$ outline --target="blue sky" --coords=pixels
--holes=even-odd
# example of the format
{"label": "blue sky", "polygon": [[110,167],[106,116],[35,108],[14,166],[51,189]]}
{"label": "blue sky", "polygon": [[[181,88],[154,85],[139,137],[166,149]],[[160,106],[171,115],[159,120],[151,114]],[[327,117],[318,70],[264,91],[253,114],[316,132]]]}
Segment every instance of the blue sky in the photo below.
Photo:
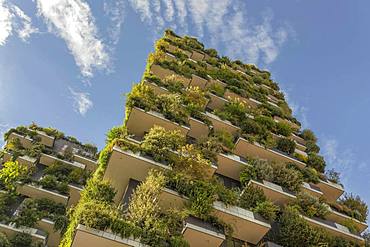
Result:
{"label": "blue sky", "polygon": [[10,127],[34,121],[43,126],[53,126],[84,141],[97,144],[100,148],[104,146],[104,135],[111,126],[122,124],[124,116],[124,96],[141,77],[148,53],[153,50],[153,41],[160,36],[165,28],[171,27],[178,33],[196,36],[208,47],[215,47],[221,54],[256,64],[271,71],[274,78],[285,92],[289,102],[299,120],[307,127],[313,129],[319,138],[321,153],[325,156],[329,168],[334,168],[342,172],[342,180],[347,190],[358,194],[370,204],[370,159],[368,153],[370,134],[370,82],[367,74],[370,64],[370,32],[368,28],[370,2],[338,0],[284,1],[261,0],[255,1],[233,0],[104,0],[100,1],[86,0],[36,0],[30,1],[0,0],[0,133]]}

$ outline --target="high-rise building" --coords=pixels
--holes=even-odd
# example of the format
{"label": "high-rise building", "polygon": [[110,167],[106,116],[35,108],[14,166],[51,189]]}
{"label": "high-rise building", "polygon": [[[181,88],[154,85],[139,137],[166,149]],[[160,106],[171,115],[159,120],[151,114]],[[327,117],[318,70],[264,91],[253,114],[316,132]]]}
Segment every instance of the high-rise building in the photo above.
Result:
{"label": "high-rise building", "polygon": [[366,229],[367,206],[360,198],[349,194],[343,195],[344,189],[335,170],[325,171],[325,161],[320,155],[315,135],[309,130],[302,130],[299,121],[292,116],[292,112],[277,84],[272,80],[268,71],[260,70],[256,66],[220,57],[215,49],[207,49],[195,38],[178,36],[168,29],[164,36],[156,42],[155,52],[149,55],[147,66],[142,79],[127,96],[124,125],[112,128],[107,135],[106,146],[100,153],[96,169],[83,159],[73,159],[84,164],[94,172],[81,194],[81,198],[69,215],[68,227],[62,230],[64,235],[60,246],[67,247],[188,246],[192,247],[293,246],[362,246],[366,243],[360,233]]}

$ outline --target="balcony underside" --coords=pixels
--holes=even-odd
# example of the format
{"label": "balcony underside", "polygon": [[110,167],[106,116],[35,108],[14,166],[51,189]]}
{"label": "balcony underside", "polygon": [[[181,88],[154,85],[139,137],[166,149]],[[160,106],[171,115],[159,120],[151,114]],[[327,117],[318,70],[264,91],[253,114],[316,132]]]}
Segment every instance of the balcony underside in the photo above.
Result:
{"label": "balcony underside", "polygon": [[328,182],[321,180],[320,181],[316,186],[318,186],[323,193],[323,196],[330,202],[334,202],[344,193],[344,189],[340,185],[332,183],[333,182],[328,181]]}
{"label": "balcony underside", "polygon": [[185,137],[189,131],[189,127],[183,126],[164,118],[162,114],[150,111],[146,112],[140,108],[134,107],[131,111],[126,125],[129,133],[141,138],[155,125],[161,126],[167,130],[179,130]]}
{"label": "balcony underside", "polygon": [[239,181],[240,177],[240,173],[244,168],[248,166],[248,164],[244,161],[242,161],[240,157],[235,155],[219,153],[217,157],[218,161],[218,164],[217,173],[222,175],[233,179]]}
{"label": "balcony underside", "polygon": [[207,246],[212,247],[219,247],[225,239],[225,235],[219,232],[214,229],[210,225],[199,220],[190,218],[190,219],[186,220],[185,226],[182,233],[185,240],[189,243],[190,247],[203,247]]}
{"label": "balcony underside", "polygon": [[296,198],[296,196],[291,193],[284,191],[284,189],[280,186],[266,181],[260,182],[252,180],[251,180],[248,185],[249,186],[253,186],[259,188],[263,191],[265,196],[269,199],[275,204],[278,205],[283,206],[287,204]]}

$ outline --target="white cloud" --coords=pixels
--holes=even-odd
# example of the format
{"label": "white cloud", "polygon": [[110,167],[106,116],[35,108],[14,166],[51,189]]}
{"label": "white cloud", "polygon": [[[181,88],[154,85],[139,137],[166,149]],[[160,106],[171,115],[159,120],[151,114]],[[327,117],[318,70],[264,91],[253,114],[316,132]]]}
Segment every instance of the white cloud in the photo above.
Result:
{"label": "white cloud", "polygon": [[110,17],[111,25],[108,31],[110,36],[111,42],[115,46],[118,42],[124,20],[124,11],[125,7],[124,2],[123,0],[114,0],[110,1],[105,1],[104,4],[104,13]]}
{"label": "white cloud", "polygon": [[98,37],[94,19],[91,12],[89,5],[85,2],[81,0],[37,0],[37,6],[39,14],[43,16],[45,21],[48,25],[49,30],[54,32],[59,36],[64,39],[76,62],[76,63],[80,68],[82,75],[86,77],[93,77],[93,69],[107,69],[109,62],[109,56],[103,43]]}
{"label": "white cloud", "polygon": [[93,107],[93,103],[90,98],[90,94],[85,92],[77,92],[73,90],[73,89],[69,87],[70,92],[72,96],[73,102],[73,106],[74,110],[84,116],[87,112],[89,110]]}
{"label": "white cloud", "polygon": [[32,22],[30,17],[25,14],[19,7],[5,0],[0,0],[0,46],[5,44],[8,39],[15,31],[21,39],[25,41],[29,38],[32,33],[38,32],[38,29],[32,26]]}
{"label": "white cloud", "polygon": [[0,148],[4,145],[4,141],[3,137],[6,131],[10,128],[8,124],[6,124],[0,123]]}
{"label": "white cloud", "polygon": [[281,48],[287,41],[291,34],[292,28],[287,25],[277,25],[273,18],[272,11],[265,11],[262,15],[262,19],[261,23],[249,22],[246,13],[246,6],[244,1],[238,0],[162,0],[163,6],[159,0],[130,0],[131,6],[140,16],[142,21],[155,31],[155,36],[159,36],[162,32],[164,27],[173,26],[176,32],[183,33],[187,33],[189,26],[193,26],[196,32],[196,35],[202,38],[206,33],[209,38],[212,45],[219,49],[224,47],[226,54],[234,58],[253,63],[258,63],[269,64],[275,61],[279,54]]}

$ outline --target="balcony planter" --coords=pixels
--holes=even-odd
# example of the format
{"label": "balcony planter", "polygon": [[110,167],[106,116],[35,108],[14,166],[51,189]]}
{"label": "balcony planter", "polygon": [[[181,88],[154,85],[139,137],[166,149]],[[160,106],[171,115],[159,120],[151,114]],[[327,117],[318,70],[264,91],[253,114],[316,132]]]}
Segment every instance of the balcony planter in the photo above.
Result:
{"label": "balcony planter", "polygon": [[66,205],[68,200],[68,196],[60,194],[61,193],[56,192],[37,186],[30,184],[25,184],[21,185],[18,185],[16,191],[20,194],[24,195],[28,197],[36,199],[47,198],[51,200],[61,204]]}
{"label": "balcony planter", "polygon": [[212,93],[209,93],[210,99],[209,104],[208,102],[207,108],[208,108],[212,110],[219,109],[223,108],[223,107],[228,101],[228,100],[222,97],[216,95]]}
{"label": "balcony planter", "polygon": [[66,160],[60,159],[51,155],[46,154],[42,153],[40,159],[39,163],[44,165],[46,166],[50,166],[57,162],[63,163],[63,164],[77,168],[81,169],[85,169],[85,165],[76,161],[71,162]]}
{"label": "balcony planter", "polygon": [[327,216],[326,214],[326,219],[330,220],[331,221],[341,223],[350,220],[354,223],[361,233],[362,232],[368,227],[368,226],[366,222],[362,222],[345,214],[339,212],[332,208],[328,205],[328,208],[329,212]]}
{"label": "balcony planter", "polygon": [[222,175],[233,179],[239,181],[240,177],[240,172],[246,167],[250,165],[244,160],[244,159],[239,156],[232,154],[228,154],[220,153],[217,155],[218,163],[217,173]]}
{"label": "balcony planter", "polygon": [[94,246],[125,247],[150,247],[140,243],[139,240],[136,240],[128,238],[122,238],[119,236],[112,233],[106,231],[102,231],[85,227],[84,225],[79,224],[77,227],[73,242],[71,247],[90,247]]}
{"label": "balcony planter", "polygon": [[55,224],[54,222],[47,219],[41,219],[41,220],[37,222],[37,224],[38,228],[48,233],[47,242],[47,246],[50,247],[58,247],[61,240],[61,234],[57,231],[54,230],[54,226]]}
{"label": "balcony planter", "polygon": [[318,227],[325,230],[326,231],[331,235],[341,237],[349,240],[354,241],[360,244],[364,244],[364,240],[361,236],[351,233],[348,229],[348,228],[344,226],[337,223],[317,218],[309,218],[305,216],[301,215],[301,217],[305,219],[311,226]]}
{"label": "balcony planter", "polygon": [[207,137],[209,132],[209,126],[203,122],[197,119],[190,117],[189,121],[190,129],[188,133],[187,132],[188,136],[192,137],[196,139],[199,139],[203,137]]}
{"label": "balcony planter", "polygon": [[254,99],[250,98],[246,98],[239,95],[227,89],[224,96],[226,99],[230,98],[234,100],[239,100],[245,104],[249,107],[252,108],[256,108],[260,105],[262,104],[262,103]]}
{"label": "balcony planter", "polygon": [[208,82],[209,81],[205,79],[196,75],[192,74],[192,78],[190,82],[190,86],[197,87],[201,88],[202,89],[206,88]]}
{"label": "balcony planter", "polygon": [[95,171],[98,165],[97,161],[84,157],[80,155],[74,154],[73,159],[77,162],[81,164],[85,165],[85,169],[92,172]]}
{"label": "balcony planter", "polygon": [[198,219],[193,217],[189,217],[189,218],[185,220],[185,224],[182,232],[184,239],[188,242],[191,247],[217,246],[220,246],[226,238],[224,234],[210,224]]}
{"label": "balcony planter", "polygon": [[165,59],[171,61],[177,61],[176,55],[175,57],[173,54],[165,52],[167,53],[163,54],[165,55]]}
{"label": "balcony planter", "polygon": [[31,148],[33,144],[32,145],[33,140],[30,137],[21,135],[14,132],[13,132],[9,135],[8,140],[9,141],[13,139],[19,139],[20,142],[24,148]]}
{"label": "balcony planter", "polygon": [[80,195],[84,187],[76,185],[68,184],[69,190],[69,198],[68,200],[67,207],[71,207],[73,205],[77,205],[78,202],[80,198]]}
{"label": "balcony planter", "polygon": [[130,134],[133,134],[138,137],[143,137],[153,126],[157,125],[162,127],[168,130],[179,130],[185,137],[190,129],[188,126],[184,126],[167,119],[160,113],[152,111],[145,112],[145,110],[135,107],[133,107],[128,117],[127,124],[127,129]]}
{"label": "balcony planter", "polygon": [[267,198],[271,200],[274,204],[281,206],[285,205],[296,198],[295,194],[285,189],[281,186],[264,180],[264,181],[259,182],[254,180],[250,180],[252,181],[249,181],[248,186],[254,186],[261,189],[264,193]]}
{"label": "balcony planter", "polygon": [[5,225],[7,224],[0,223],[0,232],[4,233],[8,238],[12,238],[13,237],[18,233],[26,233],[31,235],[32,241],[33,242],[40,241],[45,244],[46,244],[47,234],[42,231],[34,228],[26,227],[21,227],[17,228],[14,224]]}
{"label": "balcony planter", "polygon": [[37,133],[41,140],[40,139],[40,143],[48,147],[53,147],[55,139],[55,137],[47,135],[46,133],[42,131],[36,130]]}
{"label": "balcony planter", "polygon": [[247,141],[247,140],[243,138],[239,138],[236,143],[234,152],[239,155],[245,158],[250,157],[272,161],[278,162],[289,163],[295,163],[298,167],[303,168],[307,165],[306,164],[281,152],[267,148],[266,148],[259,144],[255,142],[256,143],[251,143]]}
{"label": "balcony planter", "polygon": [[170,92],[169,90],[164,87],[162,87],[152,82],[150,82],[146,80],[143,83],[153,90],[153,92],[157,95],[169,94]]}
{"label": "balcony planter", "polygon": [[184,85],[186,87],[189,85],[190,81],[190,79],[179,75],[173,71],[168,69],[162,68],[161,66],[157,65],[152,65],[150,69],[150,72],[154,75],[163,80],[169,76],[174,75],[180,76],[182,79],[181,81]]}
{"label": "balcony planter", "polygon": [[154,161],[150,157],[144,156],[139,153],[134,153],[130,151],[125,151],[121,149],[117,146],[115,146],[109,159],[106,170],[105,169],[104,179],[110,181],[111,186],[116,190],[116,194],[114,200],[116,204],[120,203],[124,195],[125,191],[130,179],[134,179],[139,181],[143,181],[147,177],[149,170],[154,169],[167,170],[172,168],[170,166]]}
{"label": "balcony planter", "polygon": [[204,53],[202,53],[194,50],[193,49],[192,54],[190,58],[196,61],[202,61],[205,57]]}
{"label": "balcony planter", "polygon": [[239,131],[240,133],[240,128],[234,125],[229,121],[225,120],[223,120],[217,116],[209,112],[206,112],[206,118],[211,122],[213,127],[216,131],[226,131],[230,133],[235,136]]}
{"label": "balcony planter", "polygon": [[303,191],[313,196],[318,198],[322,196],[323,196],[323,194],[319,187],[315,185],[304,182],[303,183],[301,189]]}

